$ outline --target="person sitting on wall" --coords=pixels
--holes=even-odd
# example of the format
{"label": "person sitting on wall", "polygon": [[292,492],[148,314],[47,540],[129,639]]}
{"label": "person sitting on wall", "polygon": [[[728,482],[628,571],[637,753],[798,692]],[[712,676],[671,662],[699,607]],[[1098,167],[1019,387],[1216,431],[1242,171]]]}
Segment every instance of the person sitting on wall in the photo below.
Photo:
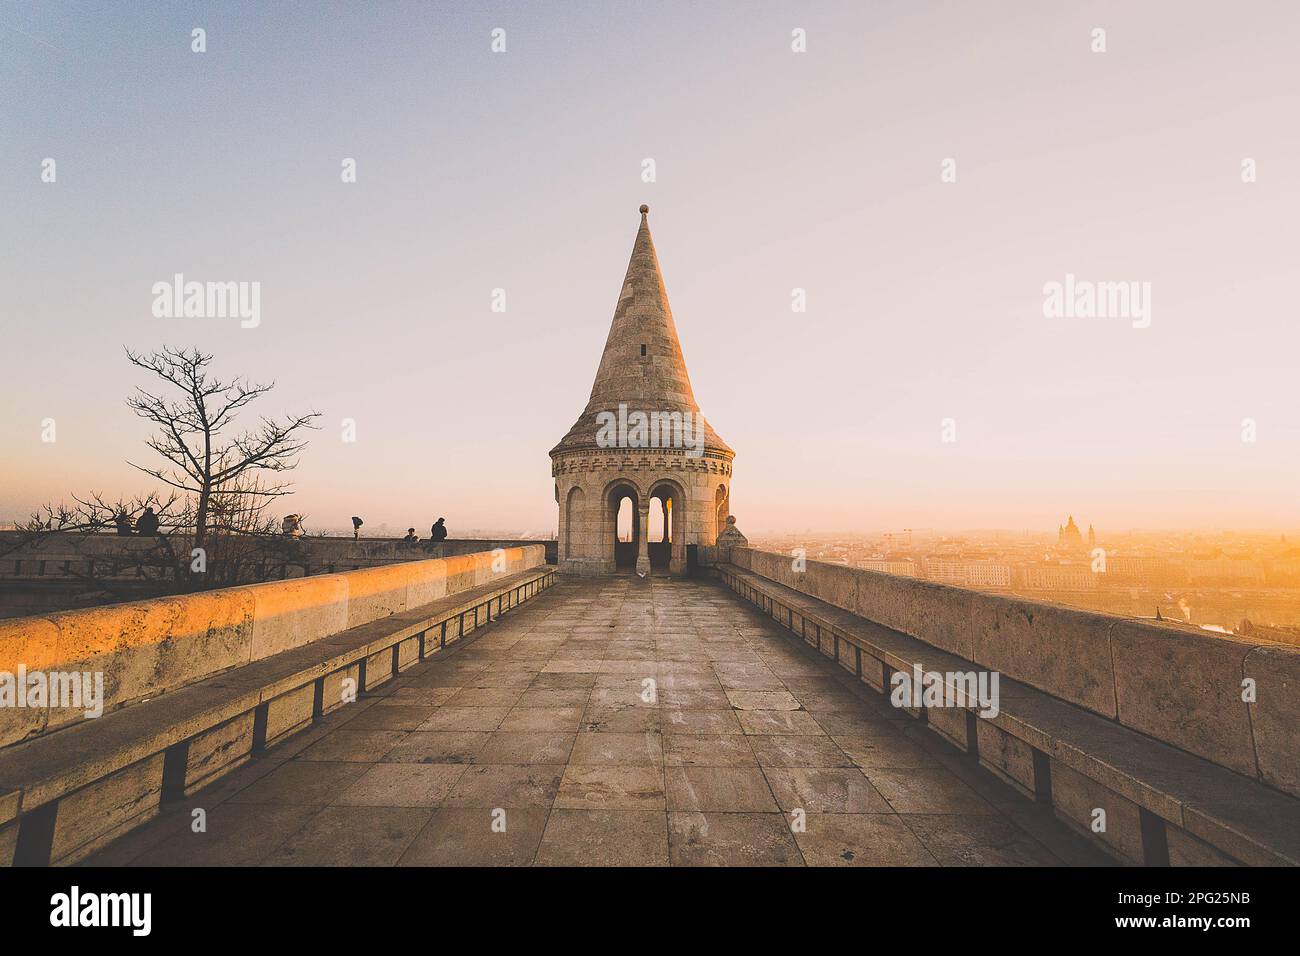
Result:
{"label": "person sitting on wall", "polygon": [[415,547],[419,540],[414,528],[408,528],[407,534],[402,540],[403,545],[407,547]]}
{"label": "person sitting on wall", "polygon": [[135,528],[137,534],[144,536],[157,536],[159,528],[159,520],[152,507],[146,507],[137,520]]}
{"label": "person sitting on wall", "polygon": [[282,533],[284,536],[296,538],[302,537],[303,533],[301,516],[297,514],[292,514],[284,517],[282,521]]}
{"label": "person sitting on wall", "polygon": [[447,538],[447,530],[444,524],[445,519],[440,516],[431,528],[431,533],[429,541],[430,545],[434,546]]}
{"label": "person sitting on wall", "polygon": [[116,529],[118,536],[130,536],[134,533],[129,515],[123,510],[119,510],[114,519]]}

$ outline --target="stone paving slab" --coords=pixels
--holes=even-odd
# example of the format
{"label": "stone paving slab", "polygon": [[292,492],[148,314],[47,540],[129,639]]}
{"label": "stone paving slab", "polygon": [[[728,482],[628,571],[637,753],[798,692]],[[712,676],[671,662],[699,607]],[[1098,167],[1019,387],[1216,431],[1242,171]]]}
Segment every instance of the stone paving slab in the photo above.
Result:
{"label": "stone paving slab", "polygon": [[[156,865],[648,866],[1095,865],[1109,861],[1037,807],[731,593],[712,582],[608,578],[562,582],[458,646],[443,651],[278,746],[96,854],[86,863]],[[196,807],[208,815],[205,833],[188,825]]]}

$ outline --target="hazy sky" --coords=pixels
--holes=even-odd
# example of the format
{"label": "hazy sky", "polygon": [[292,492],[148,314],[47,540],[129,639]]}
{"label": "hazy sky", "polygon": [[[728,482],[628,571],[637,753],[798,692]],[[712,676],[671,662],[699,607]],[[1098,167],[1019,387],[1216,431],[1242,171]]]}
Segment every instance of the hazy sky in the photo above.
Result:
{"label": "hazy sky", "polygon": [[[1054,529],[1067,512],[1100,528],[1300,526],[1300,305],[1300,4],[1281,2],[625,3],[0,3],[0,305],[5,403],[0,423],[0,520],[72,491],[143,491],[149,481],[125,465],[149,432],[122,403],[137,374],[121,349],[194,344],[216,353],[216,371],[278,382],[263,412],[322,411],[288,506],[317,526],[390,523],[546,530],[557,522],[548,454],[585,405],[645,201],[696,396],[715,429],[737,451],[731,506],[745,531],[971,526]],[[154,318],[151,286],[179,272],[191,279],[261,282],[261,325],[245,330],[236,319]],[[1043,286],[1070,273],[1082,280],[1150,282],[1152,321],[1043,317]],[[357,183],[340,182],[343,158],[356,158]],[[192,28],[206,29],[207,53],[191,52]],[[793,288],[807,289],[807,313],[791,311]],[[341,419],[356,419],[357,442],[341,441]],[[806,29],[807,53],[791,52],[793,29]],[[57,160],[57,182],[40,181],[44,158]],[[1106,53],[1091,52],[1093,28],[1106,29]],[[491,311],[493,288],[506,289],[507,312]],[[40,441],[44,418],[57,421],[57,442]],[[1243,159],[1256,160],[1258,182],[1242,183]],[[655,159],[657,182],[642,183],[642,159]],[[490,52],[495,27],[506,30],[506,53]],[[947,157],[956,159],[956,183],[940,181]],[[956,442],[942,442],[943,419],[955,420]],[[1257,441],[1242,442],[1245,418],[1256,421]]]}

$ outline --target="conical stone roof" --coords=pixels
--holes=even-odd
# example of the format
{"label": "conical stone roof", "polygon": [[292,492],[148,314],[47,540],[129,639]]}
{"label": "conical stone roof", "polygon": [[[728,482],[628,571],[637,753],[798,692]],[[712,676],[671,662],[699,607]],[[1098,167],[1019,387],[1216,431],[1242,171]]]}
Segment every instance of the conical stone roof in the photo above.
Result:
{"label": "conical stone roof", "polygon": [[[641,220],[620,295],[587,406],[575,424],[550,454],[597,448],[598,414],[607,411],[617,414],[621,402],[629,411],[701,414],[693,394],[648,223],[648,206],[641,206]],[[733,451],[704,420],[704,452],[734,457]]]}

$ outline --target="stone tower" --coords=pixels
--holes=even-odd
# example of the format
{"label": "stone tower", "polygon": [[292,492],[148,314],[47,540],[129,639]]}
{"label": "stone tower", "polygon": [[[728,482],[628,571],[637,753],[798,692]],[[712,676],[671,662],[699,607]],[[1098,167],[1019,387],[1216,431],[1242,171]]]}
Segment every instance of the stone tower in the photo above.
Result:
{"label": "stone tower", "polygon": [[[569,573],[604,574],[626,567],[644,575],[653,568],[679,574],[685,572],[687,545],[713,545],[726,524],[734,452],[703,419],[693,394],[648,225],[648,206],[642,205],[641,220],[605,347],[585,410],[550,455],[559,512],[558,568]],[[663,509],[664,540],[648,541],[652,499]],[[618,541],[618,515],[625,498],[631,502],[631,541]]]}

